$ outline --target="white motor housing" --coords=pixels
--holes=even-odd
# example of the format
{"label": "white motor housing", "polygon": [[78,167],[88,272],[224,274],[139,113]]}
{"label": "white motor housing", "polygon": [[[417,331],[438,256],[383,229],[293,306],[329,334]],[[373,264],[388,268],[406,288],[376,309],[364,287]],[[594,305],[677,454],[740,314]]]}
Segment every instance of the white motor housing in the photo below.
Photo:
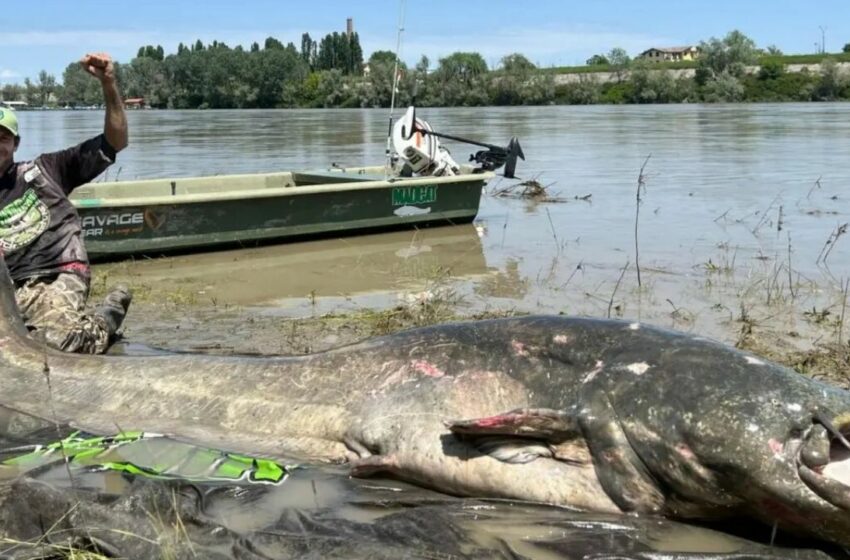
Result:
{"label": "white motor housing", "polygon": [[440,145],[436,136],[427,133],[433,131],[428,123],[415,117],[415,109],[411,106],[393,128],[392,140],[394,149],[401,163],[406,164],[415,174],[434,176],[451,176],[459,174],[459,166],[454,160],[446,149]]}

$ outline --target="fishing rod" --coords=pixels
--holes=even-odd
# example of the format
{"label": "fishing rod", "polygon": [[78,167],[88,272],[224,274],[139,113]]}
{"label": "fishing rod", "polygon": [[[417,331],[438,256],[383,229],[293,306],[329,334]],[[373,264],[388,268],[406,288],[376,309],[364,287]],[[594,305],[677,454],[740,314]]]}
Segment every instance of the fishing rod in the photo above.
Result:
{"label": "fishing rod", "polygon": [[[483,170],[493,171],[504,165],[504,177],[514,178],[518,158],[525,160],[524,154],[517,138],[513,137],[505,147],[438,132],[425,123],[420,125],[415,116],[415,109],[411,106],[400,122],[401,128],[400,138],[404,142],[410,141],[416,133],[457,141],[486,148],[470,155],[469,161],[473,161],[479,164]],[[400,0],[397,36],[386,148],[385,178],[389,178],[393,165],[393,148],[394,110],[399,84],[399,66],[405,15],[405,0]],[[419,153],[425,158],[420,158],[419,171],[438,159],[442,161],[434,164],[443,172],[443,168],[457,166],[445,150],[438,147],[436,139],[429,148],[436,153]],[[437,151],[441,152],[440,158],[435,157]],[[414,153],[419,150],[408,147]]]}
{"label": "fishing rod", "polygon": [[400,0],[399,17],[397,31],[397,42],[396,46],[390,107],[388,129],[387,140],[385,152],[386,160],[385,174],[388,178],[392,167],[392,142],[393,120],[393,115],[396,93],[398,89],[399,73],[398,69],[400,56],[402,34],[404,30],[405,4],[405,0]]}

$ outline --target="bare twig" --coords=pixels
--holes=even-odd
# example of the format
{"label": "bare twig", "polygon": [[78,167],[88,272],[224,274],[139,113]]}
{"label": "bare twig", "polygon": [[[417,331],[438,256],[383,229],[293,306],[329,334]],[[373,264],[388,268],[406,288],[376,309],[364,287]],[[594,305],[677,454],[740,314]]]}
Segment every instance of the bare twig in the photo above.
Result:
{"label": "bare twig", "polygon": [[777,194],[771,202],[769,206],[765,210],[762,214],[761,218],[757,224],[751,231],[752,235],[757,235],[758,231],[767,219],[768,215],[775,204],[781,198],[781,194]]}
{"label": "bare twig", "polygon": [[822,176],[819,176],[812,187],[809,191],[807,195],[807,199],[809,199],[812,193],[815,189],[820,189],[821,187],[821,182]]}
{"label": "bare twig", "polygon": [[[652,154],[649,154],[641,166],[637,182],[636,197],[636,202],[635,225],[634,229],[636,266],[638,287],[641,287],[641,276],[639,262],[639,239],[638,235],[639,211],[642,201],[641,195],[646,189],[646,183],[645,168]],[[609,317],[610,315],[610,306],[609,308]]]}
{"label": "bare twig", "polygon": [[613,306],[613,302],[617,291],[620,285],[625,273],[628,268],[630,263],[627,261],[626,265],[624,266],[612,292],[608,305],[607,313],[607,317],[610,318]]}
{"label": "bare twig", "polygon": [[850,291],[850,277],[844,283],[843,289],[842,308],[840,317],[838,325],[838,343],[839,349],[842,345],[844,325],[845,318],[846,312],[848,295],[848,291]]}
{"label": "bare twig", "polygon": [[583,271],[583,261],[580,261],[576,267],[570,275],[566,281],[561,287],[561,289],[566,288],[569,284],[575,275],[579,270]]}
{"label": "bare twig", "polygon": [[794,287],[792,275],[792,264],[791,260],[792,248],[790,230],[787,234],[788,238],[788,246],[787,253],[788,257],[787,262],[789,289],[791,296],[792,300],[796,300],[796,293]]}
{"label": "bare twig", "polygon": [[558,247],[560,253],[560,244],[557,237],[552,219],[548,208],[546,208],[546,212],[547,216],[553,236],[554,239],[556,244],[556,247]]}
{"label": "bare twig", "polygon": [[713,220],[715,223],[721,221],[719,220],[725,219],[728,214],[731,210],[731,209],[732,208],[728,209],[724,212],[718,216]]}
{"label": "bare twig", "polygon": [[816,261],[816,264],[825,264],[828,257],[835,245],[837,241],[843,234],[847,233],[849,223],[845,223],[838,226],[830,235],[823,247]]}
{"label": "bare twig", "polygon": [[64,438],[61,431],[56,412],[53,397],[52,385],[50,376],[51,370],[48,361],[46,348],[43,355],[43,367],[42,371],[44,375],[48,392],[48,400],[51,412],[53,424],[55,428],[58,441],[64,464],[71,488],[76,488],[75,481],[72,474],[70,466],[70,458],[67,454],[64,445]]}

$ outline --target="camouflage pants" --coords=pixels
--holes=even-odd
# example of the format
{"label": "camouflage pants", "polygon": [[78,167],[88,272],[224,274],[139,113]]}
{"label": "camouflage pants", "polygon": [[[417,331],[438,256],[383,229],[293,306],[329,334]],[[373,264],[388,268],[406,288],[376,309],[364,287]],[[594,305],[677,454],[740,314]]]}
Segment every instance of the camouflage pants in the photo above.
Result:
{"label": "camouflage pants", "polygon": [[24,322],[34,336],[41,339],[50,346],[64,351],[95,354],[105,352],[110,342],[110,334],[106,323],[102,317],[85,310],[89,289],[88,283],[76,273],[60,273],[54,276],[34,278],[28,280],[16,290],[16,300]]}

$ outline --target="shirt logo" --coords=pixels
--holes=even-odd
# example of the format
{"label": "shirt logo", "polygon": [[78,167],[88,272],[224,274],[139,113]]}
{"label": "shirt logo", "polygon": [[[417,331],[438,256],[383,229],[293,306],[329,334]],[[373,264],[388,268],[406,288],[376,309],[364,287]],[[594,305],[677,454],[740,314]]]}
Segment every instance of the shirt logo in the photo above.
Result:
{"label": "shirt logo", "polygon": [[50,218],[47,206],[39,199],[34,190],[28,189],[22,197],[12,202],[0,210],[0,249],[7,253],[12,253],[34,242],[49,226]]}

